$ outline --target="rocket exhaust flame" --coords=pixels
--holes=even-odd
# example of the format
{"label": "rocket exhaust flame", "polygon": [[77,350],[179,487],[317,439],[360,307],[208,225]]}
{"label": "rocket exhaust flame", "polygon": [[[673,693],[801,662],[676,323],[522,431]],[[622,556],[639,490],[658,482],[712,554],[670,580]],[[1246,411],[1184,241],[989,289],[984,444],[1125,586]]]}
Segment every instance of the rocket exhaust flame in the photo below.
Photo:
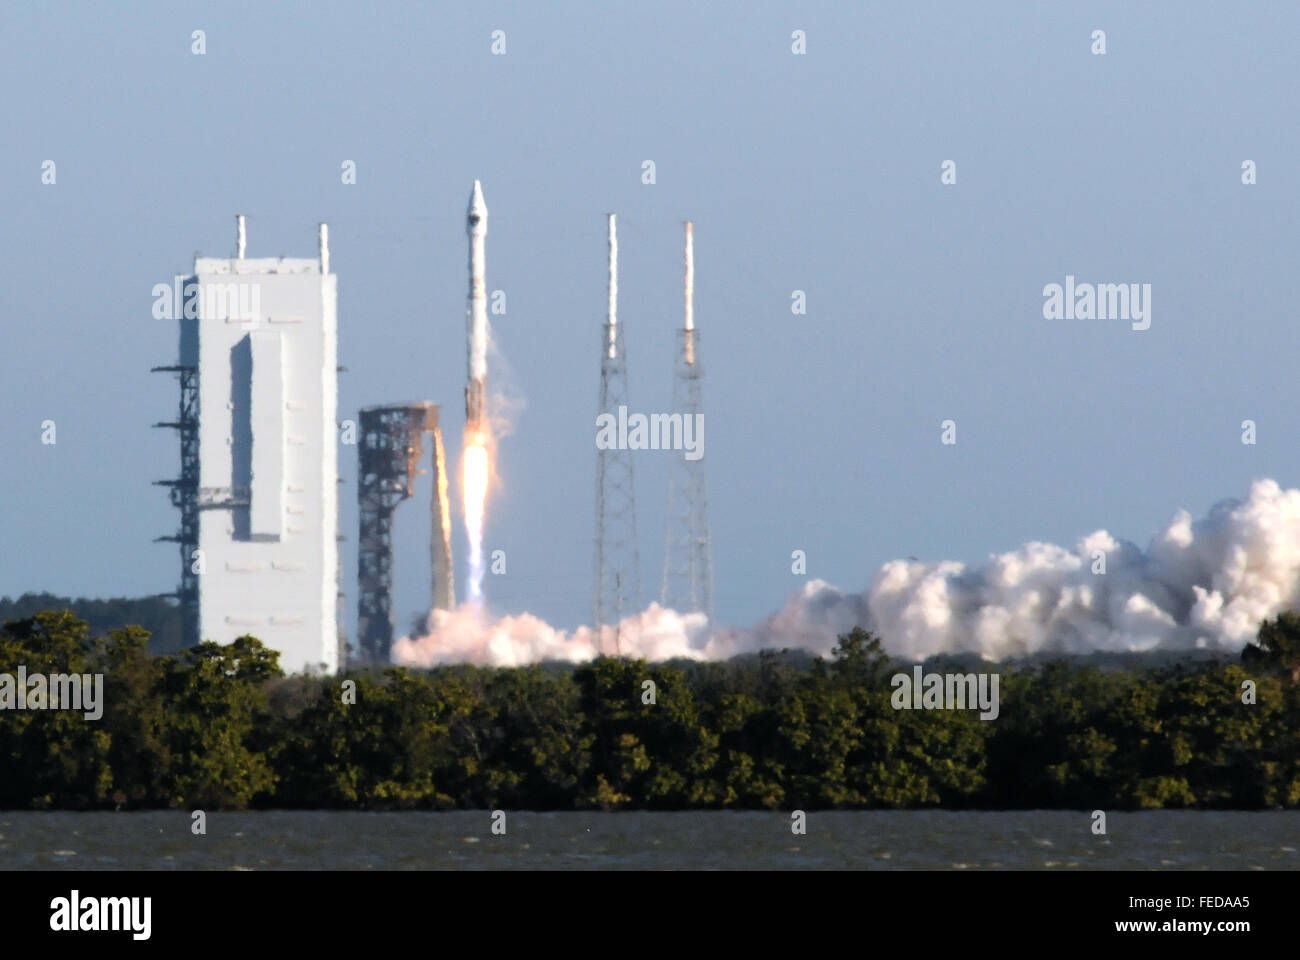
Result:
{"label": "rocket exhaust flame", "polygon": [[462,474],[463,483],[465,519],[469,542],[469,564],[470,570],[468,591],[470,601],[481,601],[484,570],[482,554],[482,535],[489,470],[486,446],[480,443],[465,447]]}

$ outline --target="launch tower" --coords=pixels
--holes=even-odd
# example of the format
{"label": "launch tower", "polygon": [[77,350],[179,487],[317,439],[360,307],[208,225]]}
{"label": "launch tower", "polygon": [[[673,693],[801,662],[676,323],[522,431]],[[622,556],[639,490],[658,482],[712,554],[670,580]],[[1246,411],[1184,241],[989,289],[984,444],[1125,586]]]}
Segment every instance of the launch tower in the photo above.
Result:
{"label": "launch tower", "polygon": [[[632,451],[627,449],[602,449],[598,447],[596,479],[596,523],[594,569],[594,627],[598,630],[607,623],[615,625],[614,653],[620,653],[617,627],[625,615],[635,610],[640,598],[640,566],[637,539]],[[629,404],[625,350],[617,315],[617,239],[615,214],[608,214],[608,297],[607,318],[601,337],[601,368],[599,414],[610,413],[617,419],[619,407]]]}
{"label": "launch tower", "polygon": [[393,514],[398,505],[413,495],[425,433],[430,434],[433,477],[432,532],[433,608],[450,609],[454,601],[449,502],[438,405],[426,403],[363,408],[360,414],[358,453],[359,546],[358,563],[358,641],[362,662],[387,664],[394,635],[392,606]]}
{"label": "launch tower", "polygon": [[[704,459],[673,458],[670,464],[667,508],[665,518],[665,556],[660,603],[680,612],[703,612],[713,622],[711,549]],[[702,393],[703,371],[698,359],[698,334],[695,329],[693,311],[694,266],[693,257],[693,224],[688,221],[685,226],[684,328],[677,332],[681,348],[674,378],[673,407],[685,420],[702,414]]]}
{"label": "launch tower", "polygon": [[279,652],[281,666],[288,672],[334,672],[339,667],[341,647],[338,532],[336,276],[329,269],[328,227],[320,224],[318,259],[246,258],[244,219],[238,216],[236,254],[233,258],[196,258],[192,276],[179,279],[180,361],[161,370],[180,374],[180,418],[164,425],[178,430],[181,442],[181,477],[163,483],[171,488],[173,504],[181,510],[181,530],[172,539],[181,544],[182,571],[178,596],[184,606],[186,643],[209,640],[224,644],[248,633]]}

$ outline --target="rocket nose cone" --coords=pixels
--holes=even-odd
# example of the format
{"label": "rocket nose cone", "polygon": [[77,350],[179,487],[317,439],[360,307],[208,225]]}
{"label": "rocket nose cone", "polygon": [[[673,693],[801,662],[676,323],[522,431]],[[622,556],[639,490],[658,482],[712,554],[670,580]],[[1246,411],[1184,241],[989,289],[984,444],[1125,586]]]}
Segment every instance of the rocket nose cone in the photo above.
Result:
{"label": "rocket nose cone", "polygon": [[468,209],[468,218],[471,229],[486,219],[488,213],[484,200],[480,182],[475,179]]}

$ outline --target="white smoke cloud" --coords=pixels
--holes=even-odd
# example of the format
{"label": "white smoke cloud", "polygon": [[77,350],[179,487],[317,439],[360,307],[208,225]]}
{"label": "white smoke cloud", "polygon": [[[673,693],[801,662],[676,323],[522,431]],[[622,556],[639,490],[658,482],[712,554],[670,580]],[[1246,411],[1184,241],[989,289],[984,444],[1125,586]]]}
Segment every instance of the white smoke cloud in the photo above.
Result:
{"label": "white smoke cloud", "polygon": [[488,383],[487,408],[490,436],[496,441],[512,435],[517,424],[527,407],[527,402],[514,368],[500,348],[489,321],[486,333],[487,366],[491,373]]}
{"label": "white smoke cloud", "polygon": [[[1261,621],[1295,605],[1300,591],[1300,492],[1267,479],[1254,482],[1245,501],[1224,501],[1198,521],[1182,510],[1144,551],[1101,530],[1080,539],[1073,549],[1034,541],[970,569],[958,562],[890,561],[878,569],[864,593],[846,593],[823,581],[811,580],[780,610],[750,628],[721,628],[710,634],[702,614],[680,614],[653,604],[643,613],[623,621],[617,635],[622,654],[654,660],[676,657],[719,659],[764,648],[799,647],[825,656],[839,635],[859,625],[877,632],[892,655],[918,659],[940,653],[969,652],[996,659],[1042,651],[1067,652],[1214,649],[1236,652],[1255,635]],[[596,633],[585,626],[567,634],[528,614],[497,619],[471,606],[431,614],[427,636],[401,639],[394,646],[394,661],[414,665],[461,662],[513,665],[550,659],[579,662],[597,655]],[[606,626],[604,651],[614,651],[614,629]],[[1105,556],[1105,574],[1092,572],[1097,552]]]}
{"label": "white smoke cloud", "polygon": [[681,614],[652,603],[643,613],[624,619],[617,631],[612,625],[603,627],[603,649],[598,632],[584,625],[571,632],[559,630],[527,612],[516,616],[494,617],[479,604],[466,603],[451,611],[433,610],[429,616],[426,635],[419,638],[402,637],[393,644],[392,658],[395,663],[416,666],[469,662],[502,666],[515,666],[543,661],[581,662],[595,658],[602,650],[611,654],[617,649],[624,654],[656,661],[679,657],[712,658],[703,637],[708,623],[704,614]]}

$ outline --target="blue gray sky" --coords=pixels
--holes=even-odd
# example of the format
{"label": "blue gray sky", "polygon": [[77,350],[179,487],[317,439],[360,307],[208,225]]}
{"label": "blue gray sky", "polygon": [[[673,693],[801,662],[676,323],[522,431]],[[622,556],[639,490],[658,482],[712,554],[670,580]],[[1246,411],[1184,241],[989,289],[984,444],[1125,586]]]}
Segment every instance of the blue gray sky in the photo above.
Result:
{"label": "blue gray sky", "polygon": [[[507,550],[508,573],[485,584],[491,605],[570,627],[590,619],[598,333],[604,316],[604,213],[620,214],[621,293],[634,409],[669,409],[674,329],[681,325],[681,221],[694,219],[718,620],[744,626],[778,607],[804,580],[790,573],[791,550],[807,551],[808,574],[856,591],[891,557],[974,561],[1037,538],[1070,544],[1097,527],[1143,544],[1182,506],[1197,514],[1266,475],[1291,485],[1300,466],[1295,285],[1300,7],[1201,3],[935,4],[191,4],[6,4],[0,11],[0,251],[7,269],[0,375],[1,594],[143,595],[176,587],[178,550],[151,538],[174,531],[178,516],[154,481],[177,473],[175,435],[149,426],[175,414],[175,382],[148,369],[176,360],[176,324],[151,318],[151,287],[233,248],[233,214],[248,214],[249,256],[315,256],[315,223],[328,220],[340,294],[340,420],[371,403],[440,401],[449,451],[459,451],[464,377],[465,205],[473,179],[481,178],[490,212],[487,288],[507,291],[508,312],[492,324],[527,406],[500,450],[500,485],[488,509],[486,548]],[[1113,320],[1044,320],[1042,288],[1071,274],[1081,281],[1151,283],[1151,329]],[[399,514],[396,606],[400,625],[428,606],[427,486]],[[660,577],[667,454],[644,452],[636,462],[646,597]],[[355,448],[343,447],[343,521],[349,633],[355,625]],[[940,421],[956,420],[958,444],[940,445]],[[58,444],[40,444],[44,419],[57,421]],[[1245,418],[1258,423],[1257,445],[1239,442]],[[456,529],[458,587],[464,584],[464,536]],[[507,55],[491,55],[491,32],[506,31]],[[794,289],[807,291],[807,315],[790,313]],[[1094,29],[1106,30],[1107,55],[1090,53]],[[1257,185],[1241,184],[1242,161],[1257,163]],[[42,161],[57,162],[57,184],[41,184]],[[793,30],[806,31],[807,55],[791,54]],[[356,161],[357,184],[341,184],[340,164]],[[943,161],[956,161],[957,184],[940,184]],[[206,55],[191,54],[193,30],[206,31]],[[642,161],[656,162],[657,183],[641,184]]]}

